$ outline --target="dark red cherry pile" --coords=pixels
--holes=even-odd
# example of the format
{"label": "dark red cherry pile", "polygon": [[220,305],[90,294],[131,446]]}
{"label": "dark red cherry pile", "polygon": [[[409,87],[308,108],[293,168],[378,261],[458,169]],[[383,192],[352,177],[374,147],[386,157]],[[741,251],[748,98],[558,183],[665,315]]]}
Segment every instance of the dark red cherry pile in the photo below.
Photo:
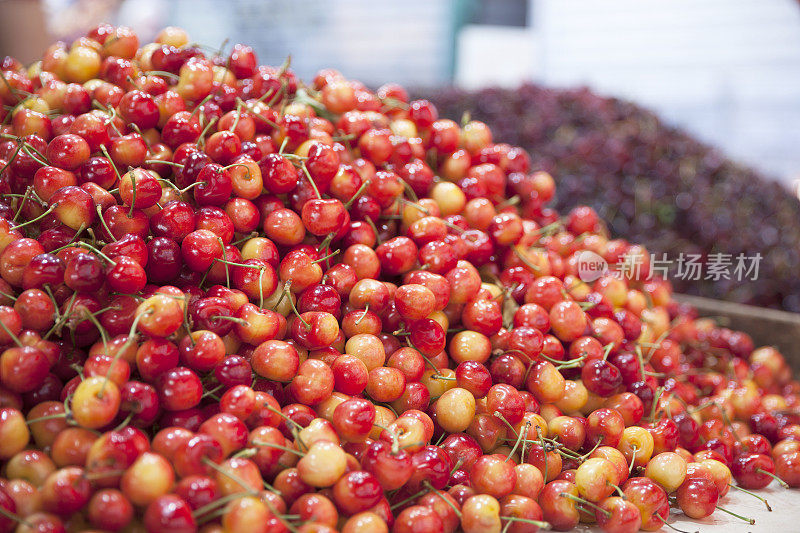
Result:
{"label": "dark red cherry pile", "polygon": [[781,183],[734,160],[647,109],[630,101],[604,96],[586,88],[553,88],[526,82],[518,87],[469,90],[457,88],[414,90],[411,97],[430,99],[444,116],[461,117],[465,112],[489,125],[496,139],[519,146],[532,154],[532,169],[546,171],[558,177],[558,196],[550,203],[563,212],[583,204],[595,207],[614,236],[645,245],[659,258],[664,254],[675,262],[681,254],[706,256],[719,253],[749,256],[760,252],[759,276],[744,283],[733,279],[681,274],[673,270],[672,283],[681,292],[800,312],[800,255],[786,252],[800,249],[800,202],[794,192],[786,189],[789,182]]}
{"label": "dark red cherry pile", "polygon": [[410,101],[402,87],[387,84],[374,92],[334,71],[323,71],[307,86],[287,66],[259,66],[252,48],[236,44],[230,53],[208,52],[190,43],[184,31],[170,27],[143,48],[129,28],[101,25],[69,46],[59,42],[29,68],[8,57],[2,61],[0,156],[0,533],[83,531],[361,533],[490,533],[572,529],[581,521],[614,533],[661,529],[673,507],[696,519],[724,508],[727,491],[759,489],[774,481],[800,487],[800,389],[782,355],[672,302],[670,283],[647,275],[580,280],[578,254],[590,249],[616,267],[648,253],[643,247],[612,239],[594,210],[581,206],[562,216],[548,206],[556,185],[549,173],[531,172],[527,153],[495,142],[484,123],[444,120],[427,100]]}

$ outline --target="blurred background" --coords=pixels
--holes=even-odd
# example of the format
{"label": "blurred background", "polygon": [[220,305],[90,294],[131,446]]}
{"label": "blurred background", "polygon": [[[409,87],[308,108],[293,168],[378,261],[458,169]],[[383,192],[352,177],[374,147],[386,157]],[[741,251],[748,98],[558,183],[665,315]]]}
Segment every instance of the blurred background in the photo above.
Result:
{"label": "blurred background", "polygon": [[[291,53],[295,70],[307,79],[322,67],[336,67],[346,75],[377,85],[389,80],[420,88],[452,84],[462,87],[515,86],[526,80],[559,87],[586,85],[604,94],[628,98],[654,109],[668,121],[684,127],[742,161],[760,168],[790,184],[800,175],[800,69],[800,3],[793,0],[529,0],[290,0],[43,0],[48,30],[54,37],[69,39],[102,20],[132,26],[144,40],[152,37],[160,26],[180,25],[202,44],[219,45],[226,39],[252,44],[264,62],[279,64]],[[1,53],[6,53],[20,34],[32,40],[30,29],[18,26],[19,18],[5,15]],[[0,0],[0,4],[30,11],[37,0]],[[41,52],[27,47],[31,59]]]}
{"label": "blurred background", "polygon": [[293,69],[307,81],[321,68],[331,67],[375,87],[389,81],[401,83],[416,97],[432,99],[444,116],[458,121],[464,112],[491,125],[496,140],[521,145],[531,153],[534,167],[551,171],[557,179],[559,210],[587,202],[598,210],[614,235],[645,243],[652,252],[676,258],[682,253],[762,254],[759,280],[745,283],[729,280],[673,281],[684,292],[800,311],[800,31],[800,3],[796,0],[449,0],[47,0],[0,0],[0,55],[11,54],[24,61],[34,61],[52,39],[72,40],[102,21],[131,26],[146,43],[166,24],[184,27],[195,42],[215,47],[241,42],[254,46],[262,63],[280,65],[291,53]]}

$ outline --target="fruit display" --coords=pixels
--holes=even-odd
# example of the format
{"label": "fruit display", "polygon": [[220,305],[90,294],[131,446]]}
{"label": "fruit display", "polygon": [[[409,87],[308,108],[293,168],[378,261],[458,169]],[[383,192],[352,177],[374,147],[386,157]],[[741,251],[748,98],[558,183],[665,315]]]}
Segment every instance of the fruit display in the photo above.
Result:
{"label": "fruit display", "polygon": [[796,274],[800,266],[800,202],[784,186],[724,157],[717,151],[676,128],[664,124],[655,114],[625,100],[602,97],[586,89],[555,89],[527,84],[515,89],[487,89],[472,91],[454,89],[415,91],[416,96],[433,101],[442,115],[457,120],[466,112],[489,125],[496,139],[523,147],[531,154],[532,168],[549,172],[558,179],[557,209],[565,211],[584,204],[594,207],[616,236],[644,244],[659,257],[665,253],[674,261],[682,254],[732,254],[762,254],[758,279],[742,283],[733,278],[701,276],[697,279],[672,278],[676,291],[800,312],[800,280]]}
{"label": "fruit display", "polygon": [[[2,60],[0,166],[0,532],[129,531],[167,532],[516,533],[548,528],[567,531],[584,522],[612,533],[667,528],[672,508],[694,519],[729,511],[724,502],[729,491],[753,491],[771,484],[800,487],[800,388],[782,354],[772,347],[755,347],[747,334],[720,327],[672,300],[671,284],[644,269],[634,277],[614,274],[648,249],[613,237],[595,210],[583,205],[562,214],[551,206],[557,179],[534,169],[524,149],[496,142],[484,122],[441,119],[435,106],[390,83],[374,91],[329,69],[304,84],[287,65],[260,66],[252,49],[239,43],[226,52],[195,47],[181,29],[168,28],[143,47],[129,28],[101,25],[70,45],[58,43],[27,68],[10,57]],[[580,256],[590,250],[615,268],[589,281],[580,275]]]}

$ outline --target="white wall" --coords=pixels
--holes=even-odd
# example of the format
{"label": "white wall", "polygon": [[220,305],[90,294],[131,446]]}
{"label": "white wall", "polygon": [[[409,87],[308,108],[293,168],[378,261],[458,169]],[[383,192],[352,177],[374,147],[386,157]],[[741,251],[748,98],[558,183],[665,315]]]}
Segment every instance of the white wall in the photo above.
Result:
{"label": "white wall", "polygon": [[288,54],[292,55],[292,67],[303,79],[310,79],[320,68],[337,68],[349,77],[377,85],[390,81],[419,86],[431,86],[449,83],[452,44],[451,40],[454,4],[448,0],[263,0],[175,0],[170,2],[171,20],[185,27],[192,37],[202,43],[217,46],[226,38],[251,45],[257,50],[260,62],[280,65]]}
{"label": "white wall", "polygon": [[540,53],[538,78],[551,86],[587,85],[603,93],[627,97],[656,109],[663,116],[721,147],[730,155],[787,180],[800,176],[800,4],[795,0],[531,0],[533,29],[539,35],[533,45]]}

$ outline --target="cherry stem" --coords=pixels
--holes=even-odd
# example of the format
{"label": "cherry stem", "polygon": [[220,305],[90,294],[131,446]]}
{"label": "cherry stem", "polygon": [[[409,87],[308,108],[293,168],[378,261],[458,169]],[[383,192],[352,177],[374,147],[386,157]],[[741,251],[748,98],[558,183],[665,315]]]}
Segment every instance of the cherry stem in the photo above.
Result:
{"label": "cherry stem", "polygon": [[781,486],[788,489],[789,487],[788,483],[786,482],[778,476],[761,468],[756,468],[756,472],[758,472],[769,476],[778,481]]}
{"label": "cherry stem", "polygon": [[218,262],[233,266],[248,268],[255,269],[261,269],[264,267],[257,265],[251,265],[225,260],[226,259],[215,258],[214,260]]}
{"label": "cherry stem", "polygon": [[610,341],[604,348],[603,357],[603,361],[606,361],[611,352],[614,347],[614,343]]}
{"label": "cherry stem", "polygon": [[117,350],[112,360],[100,390],[97,397],[102,398],[106,386],[110,378],[110,374],[116,362],[124,351],[135,342],[135,333],[139,322],[143,316],[151,314],[153,310],[150,310],[137,314],[134,320],[129,331],[128,337],[124,344]]}
{"label": "cherry stem", "polygon": [[2,506],[0,506],[0,514],[14,521],[27,527],[32,531],[36,530],[37,528],[35,525],[16,515],[10,512]]}
{"label": "cherry stem", "polygon": [[493,415],[502,421],[513,433],[517,438],[519,438],[519,434],[513,426],[499,411],[494,411]]}
{"label": "cherry stem", "polygon": [[[652,516],[660,520],[661,520],[662,524],[667,526],[669,528],[680,533],[690,533],[690,532],[683,530],[677,528],[673,526],[666,521],[666,518],[662,517],[659,513],[653,513]],[[699,533],[699,531],[698,531],[694,533]]]}
{"label": "cherry stem", "polygon": [[382,240],[373,220],[368,216],[367,215],[364,219],[364,223],[365,222],[370,226],[374,233],[376,238],[376,244],[378,245],[382,244]]}
{"label": "cherry stem", "polygon": [[[301,315],[297,309],[294,301],[292,300],[291,295],[288,295],[288,300],[290,304],[292,309],[298,320],[300,320],[303,325],[309,330],[311,329],[311,325],[307,321],[303,319]],[[287,281],[287,284],[284,289],[287,293],[290,289],[290,285]]]}
{"label": "cherry stem", "polygon": [[59,413],[51,415],[48,415],[32,419],[26,421],[26,424],[29,425],[36,423],[45,421],[58,419],[63,418],[67,418],[68,414],[66,412],[62,413]]}
{"label": "cherry stem", "polygon": [[316,184],[310,174],[304,160],[301,164],[301,168],[309,181],[316,194],[319,199],[323,199]]}
{"label": "cherry stem", "polygon": [[651,421],[655,421],[655,416],[657,412],[659,403],[664,391],[664,387],[662,386],[657,389],[652,403],[651,410],[649,418]]}
{"label": "cherry stem", "polygon": [[752,525],[756,524],[755,523],[755,519],[742,516],[722,507],[718,506],[716,506],[716,508],[726,513]]}
{"label": "cherry stem", "polygon": [[22,149],[33,159],[38,163],[44,166],[48,166],[48,163],[44,155],[31,145],[27,143],[25,143]]}
{"label": "cherry stem", "polygon": [[370,184],[372,180],[366,180],[359,188],[344,205],[344,206],[347,211],[350,207]]}
{"label": "cherry stem", "polygon": [[17,225],[11,227],[10,231],[16,230],[18,229],[37,222],[51,213],[59,204],[55,203],[52,205],[40,215],[32,219]]}
{"label": "cherry stem", "polygon": [[0,175],[2,175],[5,170],[11,165],[18,155],[24,143],[18,139],[16,148],[12,156],[0,170]]}
{"label": "cherry stem", "polygon": [[597,511],[601,512],[610,518],[613,514],[607,510],[602,508],[594,503],[587,500],[571,494],[570,493],[562,492],[558,496],[572,500],[581,504],[586,505],[597,510]]}
{"label": "cherry stem", "polygon": [[0,321],[0,327],[5,331],[18,347],[23,348],[24,346],[16,334],[15,334],[5,325],[1,319]]}
{"label": "cherry stem", "polygon": [[435,494],[441,499],[449,506],[450,506],[458,517],[461,518],[462,514],[460,510],[438,490],[428,480],[424,480],[423,485],[427,487],[429,490]]}
{"label": "cherry stem", "polygon": [[500,203],[495,206],[496,210],[502,209],[502,208],[519,204],[521,201],[520,195],[515,195],[511,197]]}
{"label": "cherry stem", "polygon": [[464,457],[459,457],[452,469],[451,468],[450,476],[452,476],[455,471],[457,471],[464,461]]}
{"label": "cherry stem", "polygon": [[637,355],[637,359],[639,366],[640,376],[644,381],[646,373],[644,360],[642,352],[641,347],[637,345],[635,349],[636,357]]}
{"label": "cherry stem", "polygon": [[517,439],[514,445],[506,458],[504,462],[508,462],[512,457],[515,453],[521,442],[527,439],[528,433],[531,425],[530,421],[526,421],[524,430],[520,431]]}
{"label": "cherry stem", "polygon": [[367,303],[363,312],[361,316],[356,320],[355,325],[359,325],[361,322],[366,316],[369,309],[369,303]]}
{"label": "cherry stem", "polygon": [[104,144],[100,144],[100,149],[101,151],[111,164],[115,173],[118,182],[120,181],[121,177],[118,170],[116,165],[113,160],[109,154],[107,149]]}
{"label": "cherry stem", "polygon": [[426,208],[420,204],[415,201],[412,201],[401,197],[401,201],[406,204],[411,206],[418,210],[427,216],[431,214],[430,210]]}
{"label": "cherry stem", "polygon": [[208,390],[203,393],[202,397],[211,397],[217,399],[216,395],[214,394],[223,388],[224,388],[224,385],[220,385],[218,386]]}
{"label": "cherry stem", "polygon": [[231,501],[238,499],[245,496],[252,496],[252,493],[248,492],[240,492],[238,493],[230,494],[217,499],[206,505],[199,508],[192,512],[192,515],[197,518],[201,517],[207,513],[223,506]]}
{"label": "cherry stem", "polygon": [[72,243],[67,247],[79,247],[87,249],[93,252],[109,263],[116,265],[116,261],[115,261],[104,253],[94,246],[85,242],[81,241],[76,242]]}
{"label": "cherry stem", "polygon": [[580,364],[588,357],[588,353],[578,357],[579,358],[559,362],[555,363],[556,369],[559,370],[571,368],[575,368],[582,365]]}
{"label": "cherry stem", "polygon": [[716,405],[716,402],[712,400],[709,400],[691,409],[690,414],[696,413],[701,411],[709,407]]}
{"label": "cherry stem", "polygon": [[168,77],[172,79],[179,79],[180,77],[179,75],[169,72],[165,71],[153,70],[149,70],[151,71],[147,71],[143,72],[143,74],[148,75],[155,75],[163,77]]}
{"label": "cherry stem", "polygon": [[772,513],[772,509],[767,500],[767,499],[753,492],[734,484],[728,483],[730,487],[738,490],[758,499],[762,501],[765,505],[768,511]]}
{"label": "cherry stem", "polygon": [[[150,159],[143,162],[146,164],[163,164],[180,168],[184,168],[185,165],[171,161],[167,160]],[[160,179],[158,181],[172,183],[168,181],[170,180],[165,180]]]}
{"label": "cherry stem", "polygon": [[331,232],[322,240],[318,246],[318,250],[323,250],[329,246],[335,236],[335,232]]}
{"label": "cherry stem", "polygon": [[518,246],[514,245],[512,249],[514,253],[523,264],[535,272],[541,271],[540,267],[534,264],[519,250]]}
{"label": "cherry stem", "polygon": [[208,122],[201,132],[197,142],[198,146],[205,148],[205,136],[213,125],[219,120],[215,117]]}
{"label": "cherry stem", "polygon": [[278,449],[282,450],[286,452],[292,453],[301,457],[304,457],[306,454],[298,450],[276,444],[266,442],[258,441],[253,441],[253,445],[266,447]]}
{"label": "cherry stem", "polygon": [[392,440],[392,444],[391,455],[397,455],[400,450],[399,443],[399,439],[395,431],[386,426],[377,423],[373,423],[373,426],[377,427],[385,431],[391,436]]}
{"label": "cherry stem", "polygon": [[253,448],[245,448],[235,453],[230,457],[235,458],[249,458],[254,456],[259,452]]}
{"label": "cherry stem", "polygon": [[[14,301],[15,301],[19,298],[11,294],[0,291],[0,296],[2,296],[10,299]],[[49,285],[44,288],[49,289]]]}
{"label": "cherry stem", "polygon": [[130,176],[132,188],[132,196],[130,209],[128,214],[128,218],[132,218],[133,216],[137,194],[136,175],[134,171],[127,172]]}
{"label": "cherry stem", "polygon": [[223,315],[216,315],[208,318],[211,320],[216,320],[214,319],[224,320],[236,323],[245,326],[249,325],[249,322],[246,320],[241,318]]}
{"label": "cherry stem", "polygon": [[181,194],[183,194],[195,187],[204,184],[208,183],[204,181],[198,181],[188,185],[182,189],[177,189],[177,191]]}
{"label": "cherry stem", "polygon": [[248,490],[248,486],[247,482],[243,480],[238,476],[232,473],[227,471],[222,467],[207,457],[203,457],[202,462],[211,468],[222,474],[241,486],[251,496],[257,497],[257,492],[252,490]]}
{"label": "cherry stem", "polygon": [[242,100],[237,98],[236,109],[235,119],[233,124],[230,129],[231,132],[235,132],[239,122],[241,115],[241,111],[243,102]]}
{"label": "cherry stem", "polygon": [[286,282],[281,290],[281,294],[275,303],[272,307],[272,310],[275,311],[282,302],[284,298],[288,296],[291,300],[291,294],[288,289],[291,285],[291,279]]}
{"label": "cherry stem", "polygon": [[549,530],[553,527],[549,522],[530,519],[520,517],[508,516],[500,516],[499,519],[508,521],[509,523],[514,522],[518,522],[531,524],[536,526],[541,529]]}
{"label": "cherry stem", "polygon": [[639,450],[637,446],[636,447],[635,445],[631,447],[632,454],[632,458],[630,462],[629,469],[629,475],[631,474],[635,464],[636,460],[636,456]]}
{"label": "cherry stem", "polygon": [[340,250],[336,249],[338,250],[334,251],[323,257],[315,260],[310,263],[314,264],[319,263],[327,260],[334,256],[340,252]]}
{"label": "cherry stem", "polygon": [[429,489],[426,488],[411,496],[389,507],[393,510],[415,500],[420,497],[428,493]]}
{"label": "cherry stem", "polygon": [[73,294],[65,307],[66,313],[60,317],[42,338],[46,341],[50,336],[50,335],[57,331],[61,332],[61,329],[67,320],[72,309],[77,293],[73,293]]}
{"label": "cherry stem", "polygon": [[252,179],[252,175],[250,171],[250,169],[248,165],[243,163],[233,163],[231,164],[221,168],[219,172],[224,171],[234,167],[245,167],[248,181]]}
{"label": "cherry stem", "polygon": [[100,222],[110,238],[114,241],[118,240],[113,234],[107,224],[107,223],[103,217],[101,205],[97,204],[96,209]]}
{"label": "cherry stem", "polygon": [[299,530],[291,524],[291,523],[287,521],[285,516],[281,515],[268,499],[264,499],[262,500],[273,515],[289,530],[294,533],[295,533]]}
{"label": "cherry stem", "polygon": [[301,447],[307,450],[308,448],[300,436],[298,432],[305,428],[293,420],[280,410],[275,408],[268,404],[264,402],[263,406],[268,410],[277,414],[288,423],[290,424],[292,433],[295,437]]}
{"label": "cherry stem", "polygon": [[[31,191],[31,187],[30,186],[26,188],[25,194],[22,197],[21,201],[18,203],[15,215],[10,222],[16,222],[17,218],[22,214],[22,210],[28,198]],[[6,196],[11,196],[10,194]]]}
{"label": "cherry stem", "polygon": [[[426,364],[430,365],[434,372],[433,376],[442,376],[442,375],[439,368],[425,355],[420,352],[419,352],[421,356],[426,363]],[[409,340],[409,345],[410,343],[410,338]]]}
{"label": "cherry stem", "polygon": [[589,457],[597,448],[601,445],[605,435],[601,435],[598,441],[590,451],[580,456],[581,460],[582,461]]}

